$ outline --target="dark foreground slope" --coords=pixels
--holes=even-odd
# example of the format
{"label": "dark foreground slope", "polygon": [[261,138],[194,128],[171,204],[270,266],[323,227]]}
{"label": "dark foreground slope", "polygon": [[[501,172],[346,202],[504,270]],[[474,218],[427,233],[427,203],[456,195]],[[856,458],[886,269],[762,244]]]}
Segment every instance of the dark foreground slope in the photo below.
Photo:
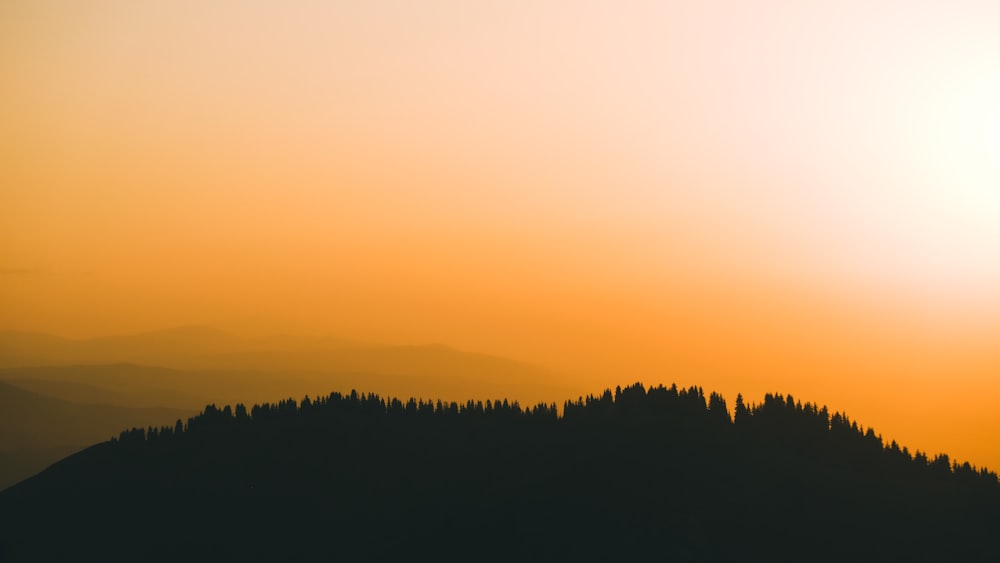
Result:
{"label": "dark foreground slope", "polygon": [[103,404],[82,404],[49,397],[0,381],[0,490],[34,474],[67,455],[115,435],[124,427],[141,424],[162,424],[196,413],[195,409],[186,410],[165,408],[132,408]]}
{"label": "dark foreground slope", "polygon": [[0,494],[0,561],[486,560],[837,561],[994,561],[1000,518],[1000,488],[994,474],[906,452],[837,415],[775,395],[749,410],[738,401],[734,424],[720,396],[705,397],[700,390],[633,387],[567,404],[561,418],[551,405],[526,410],[508,403],[433,404],[334,394],[321,400],[221,410],[212,407],[180,428],[123,433],[119,440],[97,445]]}

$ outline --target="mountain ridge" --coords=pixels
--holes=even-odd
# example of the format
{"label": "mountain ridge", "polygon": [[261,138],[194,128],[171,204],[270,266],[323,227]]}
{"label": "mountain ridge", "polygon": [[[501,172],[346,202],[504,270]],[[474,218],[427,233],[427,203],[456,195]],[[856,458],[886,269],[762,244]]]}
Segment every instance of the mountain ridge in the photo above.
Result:
{"label": "mountain ridge", "polygon": [[[0,546],[13,561],[69,556],[79,560],[218,560],[318,559],[377,560],[402,557],[453,560],[569,560],[647,559],[733,561],[774,561],[993,560],[993,533],[1000,522],[1000,486],[995,473],[889,444],[840,413],[774,393],[749,406],[738,396],[732,414],[722,396],[699,389],[635,385],[564,402],[561,416],[554,403],[524,407],[512,400],[452,402],[396,399],[354,392],[244,407],[209,407],[179,426],[130,430],[70,457],[38,475],[0,493]],[[34,539],[53,533],[64,535],[70,552]],[[115,542],[101,541],[99,528],[116,530]],[[81,527],[79,510],[99,516]]]}

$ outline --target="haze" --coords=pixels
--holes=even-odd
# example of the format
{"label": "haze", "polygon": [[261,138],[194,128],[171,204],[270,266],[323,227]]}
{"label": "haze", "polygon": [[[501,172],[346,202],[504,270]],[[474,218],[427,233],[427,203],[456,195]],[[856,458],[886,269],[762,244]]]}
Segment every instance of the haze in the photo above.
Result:
{"label": "haze", "polygon": [[755,400],[770,390],[829,405],[911,447],[1000,468],[998,393],[1000,362],[1000,5],[994,2],[420,2],[82,2],[6,0],[0,8],[0,328],[85,338],[199,324],[247,336],[293,333],[389,344],[437,343],[534,363],[560,374],[567,387],[596,391],[624,380],[692,384]]}

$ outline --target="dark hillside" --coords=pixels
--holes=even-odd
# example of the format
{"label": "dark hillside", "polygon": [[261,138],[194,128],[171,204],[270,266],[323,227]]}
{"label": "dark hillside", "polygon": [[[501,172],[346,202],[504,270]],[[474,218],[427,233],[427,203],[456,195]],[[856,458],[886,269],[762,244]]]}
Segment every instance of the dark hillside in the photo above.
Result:
{"label": "dark hillside", "polygon": [[525,409],[508,402],[433,403],[355,394],[235,409],[210,407],[180,427],[124,432],[118,439],[86,449],[0,495],[0,554],[8,561],[466,560],[857,561],[993,561],[996,530],[1000,528],[1000,488],[995,474],[904,450],[842,416],[776,394],[749,408],[737,400],[734,423],[721,397],[696,389],[634,386],[565,404],[563,417],[552,404]]}
{"label": "dark hillside", "polygon": [[49,397],[0,380],[0,490],[34,474],[67,454],[108,439],[118,433],[121,428],[137,424],[163,424],[195,413],[194,409],[187,410],[164,408],[131,408],[102,404],[82,404]]}

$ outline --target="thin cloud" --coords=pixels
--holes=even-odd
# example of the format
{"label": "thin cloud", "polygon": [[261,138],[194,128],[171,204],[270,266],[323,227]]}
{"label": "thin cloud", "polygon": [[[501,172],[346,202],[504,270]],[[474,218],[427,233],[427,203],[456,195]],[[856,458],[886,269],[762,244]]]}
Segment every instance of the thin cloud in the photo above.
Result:
{"label": "thin cloud", "polygon": [[6,268],[0,267],[0,276],[41,276],[52,275],[51,273],[40,269],[30,268]]}
{"label": "thin cloud", "polygon": [[71,275],[75,276],[80,275],[91,275],[93,271],[69,272],[55,272],[38,268],[20,268],[0,267],[0,277],[4,276],[13,277],[45,277],[66,276]]}

